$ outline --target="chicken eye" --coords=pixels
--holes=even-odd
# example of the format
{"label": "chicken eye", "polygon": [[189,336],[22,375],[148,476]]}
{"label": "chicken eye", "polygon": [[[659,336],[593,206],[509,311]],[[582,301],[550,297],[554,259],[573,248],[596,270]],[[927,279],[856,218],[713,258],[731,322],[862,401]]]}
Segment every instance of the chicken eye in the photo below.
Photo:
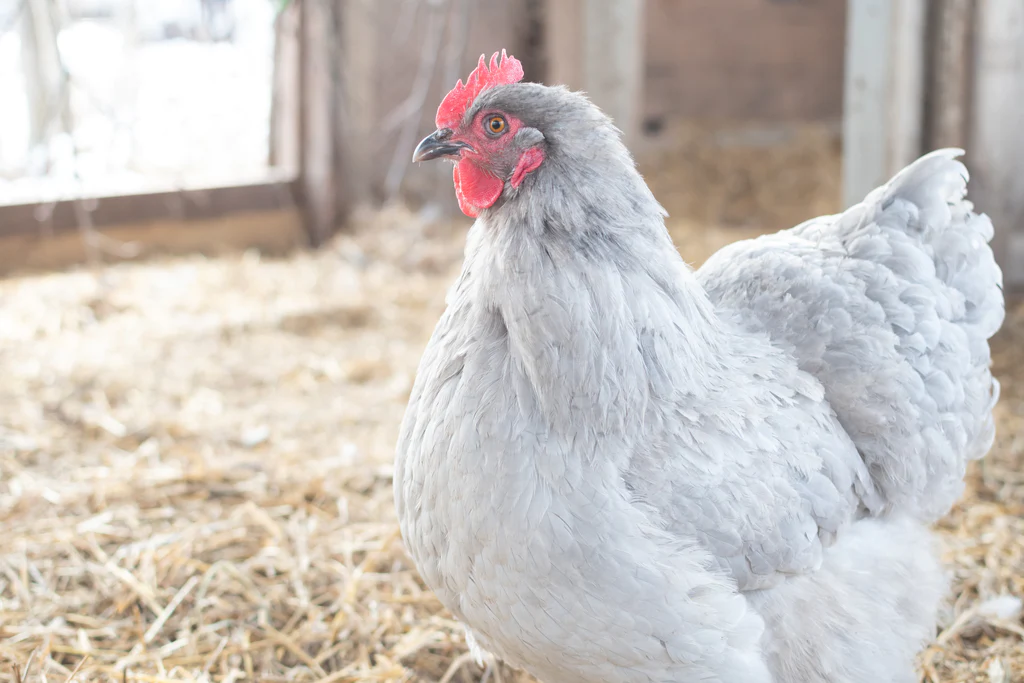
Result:
{"label": "chicken eye", "polygon": [[490,133],[496,135],[502,133],[506,127],[506,121],[500,116],[495,116],[490,117],[487,121],[487,128]]}

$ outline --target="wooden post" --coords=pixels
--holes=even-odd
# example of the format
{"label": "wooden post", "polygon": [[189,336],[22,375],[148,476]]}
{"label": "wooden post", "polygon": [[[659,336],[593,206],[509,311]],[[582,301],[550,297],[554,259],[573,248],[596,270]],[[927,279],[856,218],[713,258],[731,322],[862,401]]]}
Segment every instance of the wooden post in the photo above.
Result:
{"label": "wooden post", "polygon": [[1007,287],[1024,286],[1024,110],[1021,105],[1024,101],[1024,4],[1019,0],[978,0],[974,68],[974,94],[971,111],[971,126],[968,155],[965,160],[972,172],[971,198],[977,207],[991,217],[995,227],[994,249],[1004,273],[1004,282]]}
{"label": "wooden post", "polygon": [[548,73],[544,80],[549,84],[563,84],[574,90],[584,90],[583,62],[583,24],[582,20],[585,0],[548,0],[546,7],[545,50],[548,56]]}
{"label": "wooden post", "polygon": [[572,88],[585,90],[592,101],[610,116],[623,133],[627,144],[634,144],[639,138],[644,60],[644,0],[548,0],[546,35],[550,74],[547,80],[552,83],[563,83]]}
{"label": "wooden post", "polygon": [[275,36],[270,130],[269,165],[288,173],[298,174],[300,167],[300,127],[299,123],[301,70],[300,65],[300,7],[291,1],[278,15],[275,22]]}
{"label": "wooden post", "polygon": [[925,50],[926,0],[849,0],[848,8],[843,136],[843,205],[848,206],[862,200],[866,194],[920,154],[922,141]]}
{"label": "wooden post", "polygon": [[627,144],[636,142],[640,124],[639,118],[642,101],[643,62],[644,0],[588,0],[585,9],[583,70],[587,92],[623,132]]}
{"label": "wooden post", "polygon": [[946,147],[965,147],[967,143],[972,61],[974,0],[933,0],[928,32],[927,69],[927,86],[925,96],[925,151]]}
{"label": "wooden post", "polygon": [[369,199],[374,184],[372,155],[377,148],[373,136],[380,136],[377,101],[379,87],[377,67],[381,57],[377,50],[378,35],[382,26],[390,26],[386,12],[380,0],[341,0],[341,34],[343,43],[338,53],[337,67],[342,87],[338,88],[337,119],[339,140],[344,143],[344,157],[340,160],[345,179],[345,186],[339,194],[339,200],[345,204],[340,210],[347,211],[355,204]]}
{"label": "wooden post", "polygon": [[22,21],[22,57],[25,70],[30,130],[29,144],[32,149],[46,143],[52,131],[70,132],[73,126],[68,87],[58,51],[57,38],[60,29],[59,17],[63,15],[63,3],[56,3],[45,0],[26,0],[23,8]]}
{"label": "wooden post", "polygon": [[332,78],[332,67],[334,52],[333,14],[330,4],[334,0],[298,0],[300,4],[300,152],[299,184],[304,220],[311,244],[317,246],[323,244],[333,233],[339,218],[335,195],[339,179],[335,159],[335,84]]}

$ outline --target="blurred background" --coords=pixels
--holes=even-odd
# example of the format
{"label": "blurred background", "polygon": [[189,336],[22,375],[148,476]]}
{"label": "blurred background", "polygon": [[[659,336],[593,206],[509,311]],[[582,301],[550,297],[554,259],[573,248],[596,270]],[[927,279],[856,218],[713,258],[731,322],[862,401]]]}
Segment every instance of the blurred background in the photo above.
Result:
{"label": "blurred background", "polygon": [[[467,658],[461,630],[423,586],[403,552],[391,504],[391,463],[397,430],[422,351],[460,266],[468,220],[457,210],[449,165],[410,164],[412,149],[433,127],[436,105],[481,55],[505,48],[525,65],[526,79],[584,89],[619,125],[648,183],[670,214],[667,224],[682,255],[695,267],[723,244],[840,211],[924,151],[943,146],[966,147],[972,198],[996,223],[995,247],[1011,295],[1024,281],[1024,3],[1007,0],[0,0],[0,410],[0,680],[435,681],[530,680],[505,668],[479,667]],[[968,496],[939,529],[956,590],[936,642],[922,657],[922,682],[1024,682],[1024,455],[1024,321],[1014,294],[1004,330],[992,346],[1003,389],[996,449],[969,473]]]}
{"label": "blurred background", "polygon": [[0,9],[0,239],[5,239],[0,270],[60,265],[78,260],[249,246],[280,250],[304,244],[320,245],[348,224],[356,210],[402,204],[430,216],[456,213],[447,168],[410,165],[408,152],[430,127],[437,102],[482,54],[504,47],[523,61],[528,79],[583,89],[618,122],[686,247],[695,240],[711,250],[747,231],[772,230],[851,204],[922,152],[942,146],[968,147],[974,194],[1003,228],[996,240],[1010,282],[1024,282],[1024,243],[1013,237],[1024,220],[1024,150],[1019,3],[1012,0],[645,0],[163,0],[3,0]]}

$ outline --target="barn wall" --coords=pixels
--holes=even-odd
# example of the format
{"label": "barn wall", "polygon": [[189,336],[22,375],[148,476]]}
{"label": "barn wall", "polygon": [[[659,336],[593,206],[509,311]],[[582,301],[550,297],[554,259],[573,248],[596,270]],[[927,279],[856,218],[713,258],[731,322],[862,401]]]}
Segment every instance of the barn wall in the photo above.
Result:
{"label": "barn wall", "polygon": [[[842,112],[845,0],[646,0],[645,71],[642,118],[704,118],[777,122],[839,120]],[[373,123],[363,142],[370,147],[366,155],[371,194],[378,200],[392,194],[394,169],[407,161],[415,142],[432,128],[436,105],[458,78],[466,76],[480,54],[506,48],[523,61],[528,79],[549,81],[551,42],[558,37],[544,34],[550,27],[540,25],[546,3],[566,0],[450,0],[445,18],[432,18],[428,3],[399,0],[360,0],[373,10],[372,38],[362,42],[371,53],[360,60],[372,65],[373,101],[360,107]],[[425,41],[429,40],[437,20],[444,24],[439,57],[413,137],[404,137],[394,115],[414,90]],[[407,167],[402,180],[402,195],[414,201],[450,197],[451,169],[446,163]],[[468,17],[462,19],[459,10],[469,8]]]}
{"label": "barn wall", "polygon": [[840,0],[647,0],[647,48],[645,112],[650,117],[719,118],[784,122],[838,120],[842,113],[844,42],[846,1]]}

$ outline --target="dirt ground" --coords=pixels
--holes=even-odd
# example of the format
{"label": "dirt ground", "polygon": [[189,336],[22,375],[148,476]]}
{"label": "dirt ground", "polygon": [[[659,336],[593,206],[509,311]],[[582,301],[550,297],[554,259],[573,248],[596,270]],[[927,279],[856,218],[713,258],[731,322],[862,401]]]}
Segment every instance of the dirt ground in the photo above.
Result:
{"label": "dirt ground", "polygon": [[[394,441],[417,364],[459,266],[466,222],[430,222],[400,208],[360,217],[353,231],[319,252],[298,252],[285,259],[265,259],[254,253],[214,258],[194,256],[0,280],[0,668],[0,681],[30,680],[229,681],[528,681],[524,676],[500,667],[483,672],[466,657],[461,629],[422,585],[403,551],[392,506],[391,479]],[[995,346],[996,371],[1003,384],[998,439],[991,455],[970,471],[967,496],[939,526],[954,591],[935,642],[922,656],[922,682],[1024,682],[1024,632],[1020,612],[1024,573],[1024,306],[1015,302]],[[685,144],[644,168],[652,186],[673,215],[669,225],[682,252],[695,265],[723,243],[837,209],[838,148],[828,130],[804,130],[780,141],[766,134],[716,137],[717,156],[698,144],[707,135],[695,130],[677,132]]]}

